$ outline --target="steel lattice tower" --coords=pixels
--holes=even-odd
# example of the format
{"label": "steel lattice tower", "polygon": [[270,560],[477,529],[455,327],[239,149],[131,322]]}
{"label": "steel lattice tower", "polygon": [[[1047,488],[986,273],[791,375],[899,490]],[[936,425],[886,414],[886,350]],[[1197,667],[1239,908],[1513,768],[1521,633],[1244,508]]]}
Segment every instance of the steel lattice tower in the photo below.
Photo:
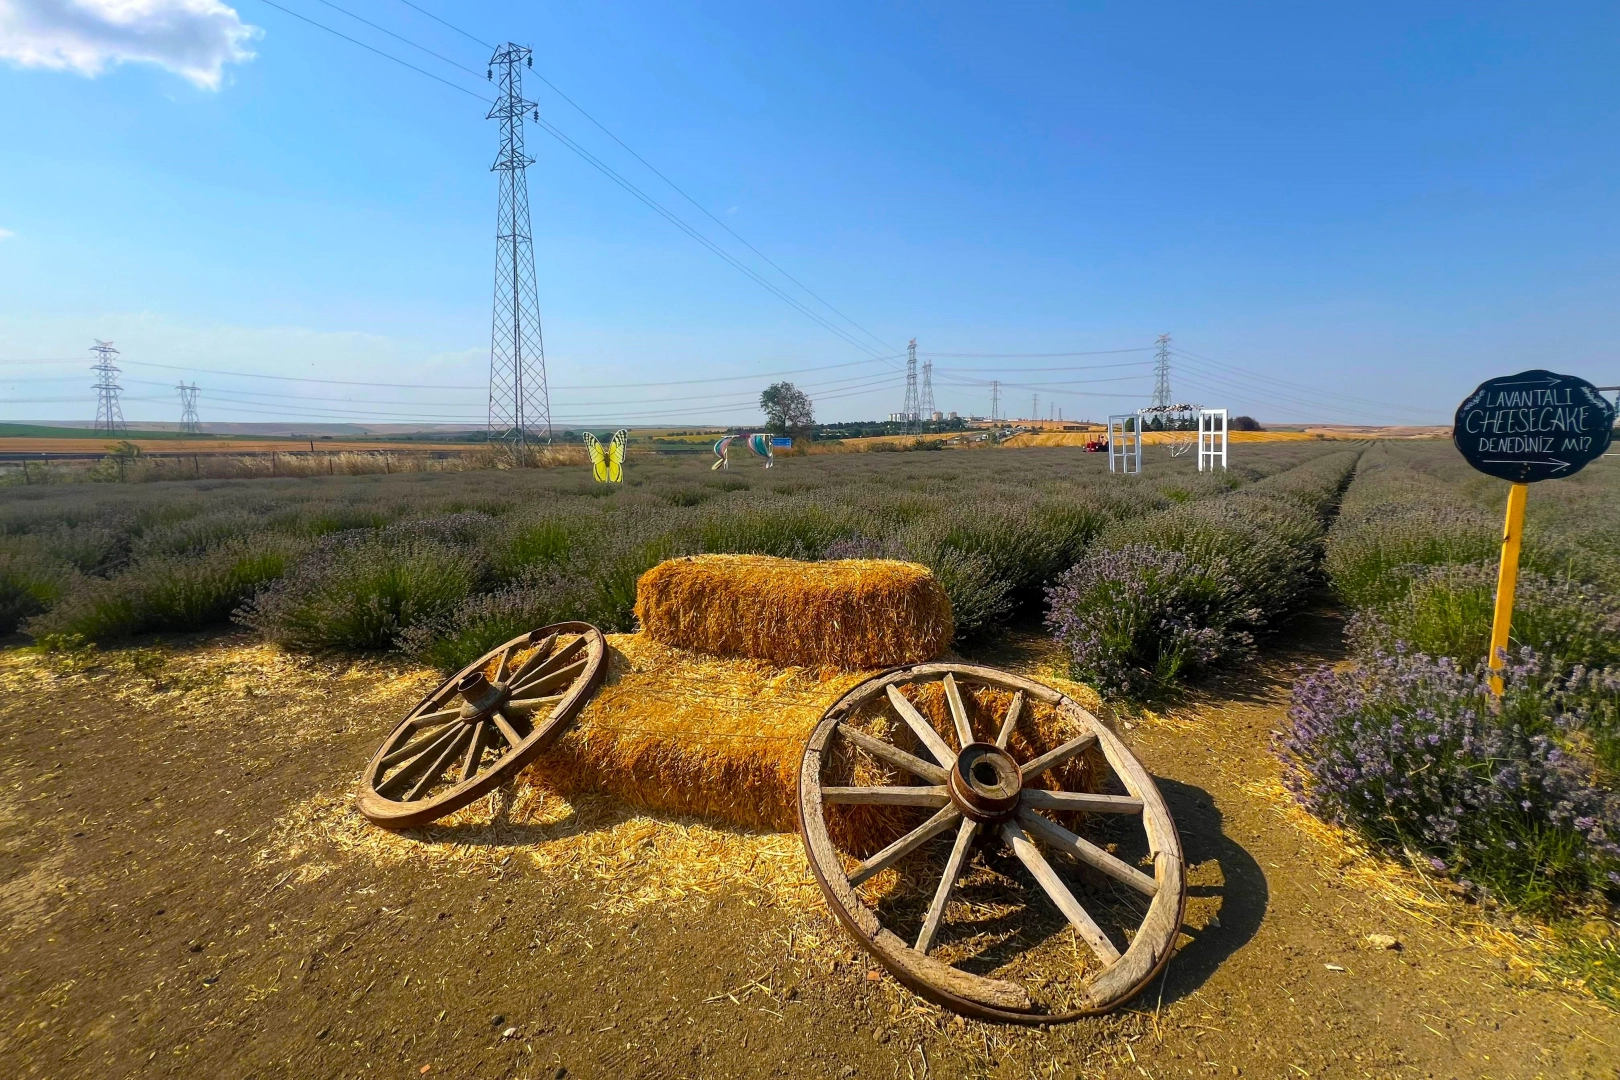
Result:
{"label": "steel lattice tower", "polygon": [[901,413],[903,419],[910,429],[914,429],[920,416],[920,408],[916,351],[916,338],[909,341],[906,374],[905,400]]}
{"label": "steel lattice tower", "polygon": [[1172,403],[1170,384],[1170,355],[1169,350],[1170,336],[1166,334],[1157,337],[1156,370],[1156,383],[1152,404],[1155,408],[1169,408]]}
{"label": "steel lattice tower", "polygon": [[188,386],[183,382],[177,386],[182,409],[181,432],[187,434],[200,434],[200,424],[196,406],[199,391],[195,384]]}
{"label": "steel lattice tower", "polygon": [[538,120],[537,105],[522,97],[521,68],[532,65],[531,49],[508,42],[496,50],[490,62],[490,75],[501,91],[487,118],[500,121],[501,147],[492,170],[500,174],[496,264],[492,325],[488,422],[490,439],[505,439],[523,447],[531,433],[543,430],[547,443],[552,435],[547,382],[535,276],[526,169],[535,160],[524,153],[523,116],[532,109]]}
{"label": "steel lattice tower", "polygon": [[932,369],[933,365],[931,360],[925,360],[922,365],[922,378],[920,396],[920,410],[921,418],[926,421],[931,421],[936,410],[936,406],[932,384]]}
{"label": "steel lattice tower", "polygon": [[998,380],[992,380],[992,386],[991,407],[990,418],[992,422],[1000,419],[1000,384]]}
{"label": "steel lattice tower", "polygon": [[114,434],[126,427],[122,414],[119,396],[121,389],[117,380],[120,370],[114,362],[119,353],[110,341],[98,340],[90,350],[97,355],[92,369],[98,378],[94,386],[98,393],[97,413],[94,430],[99,433]]}

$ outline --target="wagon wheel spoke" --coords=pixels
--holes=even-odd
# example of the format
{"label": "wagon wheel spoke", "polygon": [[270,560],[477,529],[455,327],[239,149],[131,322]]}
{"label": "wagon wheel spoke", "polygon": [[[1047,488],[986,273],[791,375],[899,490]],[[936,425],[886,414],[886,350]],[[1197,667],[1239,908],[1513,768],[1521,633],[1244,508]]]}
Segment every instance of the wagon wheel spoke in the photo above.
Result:
{"label": "wagon wheel spoke", "polygon": [[1025,789],[1020,796],[1021,805],[1034,810],[1056,810],[1094,813],[1141,814],[1144,808],[1143,800],[1129,796],[1032,789]]}
{"label": "wagon wheel spoke", "polygon": [[947,673],[943,680],[945,694],[958,737],[960,746],[965,747],[974,741],[970,720],[953,674]]}
{"label": "wagon wheel spoke", "polygon": [[471,733],[471,728],[463,726],[457,731],[432,764],[421,776],[413,787],[406,794],[404,801],[413,801],[427,792],[441,779],[453,760],[460,755],[465,740]]}
{"label": "wagon wheel spoke", "polygon": [[1025,701],[1025,693],[1020,690],[1015,693],[1012,701],[997,737],[995,745],[1002,749],[1006,749],[1011,736],[1017,726]]}
{"label": "wagon wheel spoke", "polygon": [[549,691],[571,684],[588,667],[589,659],[582,658],[576,661],[549,671],[532,674],[523,685],[514,688],[514,693],[529,698],[545,695]]}
{"label": "wagon wheel spoke", "polygon": [[1111,964],[1120,959],[1120,953],[1063,882],[1016,822],[1004,822],[1001,828],[1003,837],[1043,890],[1105,964]]}
{"label": "wagon wheel spoke", "polygon": [[952,827],[961,817],[961,812],[952,806],[945,806],[925,822],[859,865],[849,876],[850,886],[858,886],[876,874],[888,868],[930,840]]}
{"label": "wagon wheel spoke", "polygon": [[510,700],[502,708],[509,713],[516,713],[522,715],[526,715],[544,707],[553,706],[564,699],[565,694],[556,694],[540,697]]}
{"label": "wagon wheel spoke", "polygon": [[822,788],[823,801],[833,804],[941,807],[950,803],[950,796],[946,785],[930,786],[874,786],[830,787]]}
{"label": "wagon wheel spoke", "polygon": [[950,856],[925,918],[914,947],[917,951],[925,954],[929,951],[934,937],[942,920],[949,896],[962,870],[974,839],[980,827],[978,822],[968,819],[963,819]]}
{"label": "wagon wheel spoke", "polygon": [[1021,780],[1026,784],[1043,773],[1084,751],[1097,742],[1096,733],[1089,732],[1065,743],[1051,751],[1036,758],[1021,766]]}
{"label": "wagon wheel spoke", "polygon": [[515,749],[523,742],[523,736],[516,730],[511,717],[506,715],[504,711],[498,709],[492,714],[491,718],[496,726],[511,748]]}
{"label": "wagon wheel spoke", "polygon": [[1020,822],[1050,844],[1067,852],[1102,873],[1133,888],[1151,898],[1158,892],[1159,887],[1155,879],[1065,828],[1034,812],[1021,808],[1017,815]]}
{"label": "wagon wheel spoke", "polygon": [[945,770],[854,727],[847,722],[839,724],[838,729],[840,736],[869,753],[874,757],[898,769],[935,784],[944,784],[948,776]]}
{"label": "wagon wheel spoke", "polygon": [[496,672],[491,681],[497,683],[503,682],[506,674],[509,661],[517,647],[513,645],[502,649]]}
{"label": "wagon wheel spoke", "polygon": [[481,721],[474,726],[472,739],[469,743],[461,765],[461,781],[464,782],[472,778],[482,758],[486,743],[488,726],[486,722]]}
{"label": "wagon wheel spoke", "polygon": [[550,657],[555,647],[558,635],[554,632],[540,641],[535,649],[512,674],[509,683],[516,684],[520,682],[531,672]]}
{"label": "wagon wheel spoke", "polygon": [[400,763],[418,755],[444,735],[456,723],[452,722],[435,727],[383,757],[379,766],[385,771]]}
{"label": "wagon wheel spoke", "polygon": [[376,787],[379,794],[390,796],[413,782],[455,736],[460,724],[447,725],[427,746],[418,751],[385,781]]}
{"label": "wagon wheel spoke", "polygon": [[510,684],[514,694],[523,693],[531,696],[542,692],[545,687],[568,678],[561,673],[576,669],[582,670],[589,659],[577,656],[585,648],[585,638],[575,639],[552,653],[542,661],[512,680]]}
{"label": "wagon wheel spoke", "polygon": [[955,760],[956,754],[932,726],[900,692],[893,684],[887,687],[887,696],[892,706],[922,743],[941,765],[948,765]]}

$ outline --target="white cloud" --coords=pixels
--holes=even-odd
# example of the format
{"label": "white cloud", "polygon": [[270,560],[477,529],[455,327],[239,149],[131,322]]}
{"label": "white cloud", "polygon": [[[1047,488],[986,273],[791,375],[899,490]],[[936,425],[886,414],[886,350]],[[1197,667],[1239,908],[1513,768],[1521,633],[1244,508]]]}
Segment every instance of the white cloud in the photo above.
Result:
{"label": "white cloud", "polygon": [[236,11],[217,0],[0,0],[0,56],[21,66],[72,71],[93,77],[122,62],[156,63],[205,89],[219,89],[224,64],[252,59],[248,43],[263,32],[243,22]]}
{"label": "white cloud", "polygon": [[0,243],[15,236],[15,232],[11,230],[0,228]]}

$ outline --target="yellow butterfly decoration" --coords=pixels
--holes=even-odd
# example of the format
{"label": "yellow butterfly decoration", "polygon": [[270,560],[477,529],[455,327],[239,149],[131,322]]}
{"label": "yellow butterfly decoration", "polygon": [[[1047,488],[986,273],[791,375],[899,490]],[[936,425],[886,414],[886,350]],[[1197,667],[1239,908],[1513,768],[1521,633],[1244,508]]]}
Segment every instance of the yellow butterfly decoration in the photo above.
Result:
{"label": "yellow butterfly decoration", "polygon": [[593,477],[598,482],[623,483],[623,469],[626,456],[628,436],[627,430],[621,429],[614,434],[609,444],[605,446],[590,432],[583,433],[583,439],[589,454]]}

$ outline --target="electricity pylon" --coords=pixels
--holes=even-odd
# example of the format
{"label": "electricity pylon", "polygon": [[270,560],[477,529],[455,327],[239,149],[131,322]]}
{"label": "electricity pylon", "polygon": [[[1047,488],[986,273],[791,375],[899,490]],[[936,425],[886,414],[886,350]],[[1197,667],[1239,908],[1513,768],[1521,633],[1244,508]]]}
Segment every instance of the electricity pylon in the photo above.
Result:
{"label": "electricity pylon", "polygon": [[990,420],[994,422],[1000,419],[1000,384],[998,380],[992,380],[992,387]]}
{"label": "electricity pylon", "polygon": [[119,396],[121,390],[117,378],[120,371],[113,359],[120,354],[111,341],[98,340],[90,350],[97,356],[92,368],[98,378],[95,385],[98,395],[96,420],[94,430],[98,433],[112,435],[125,428]]}
{"label": "electricity pylon", "polygon": [[198,387],[194,384],[188,386],[183,382],[177,386],[182,409],[181,432],[187,434],[200,434],[200,423],[196,406],[198,395]]}
{"label": "electricity pylon", "polygon": [[490,78],[497,82],[500,93],[486,118],[500,121],[501,147],[491,171],[500,173],[495,283],[492,324],[488,421],[490,438],[508,440],[522,448],[532,432],[541,431],[547,443],[552,438],[549,398],[535,276],[526,169],[534,161],[524,150],[523,118],[532,108],[538,121],[537,104],[522,97],[521,67],[532,67],[531,50],[509,42],[496,50],[490,62]]}
{"label": "electricity pylon", "polygon": [[1172,403],[1170,384],[1170,355],[1169,350],[1170,336],[1166,334],[1157,337],[1157,350],[1156,383],[1152,404],[1155,408],[1169,408]]}
{"label": "electricity pylon", "polygon": [[922,380],[920,396],[920,408],[921,418],[925,421],[931,421],[936,410],[936,406],[932,384],[932,369],[933,365],[931,360],[925,360],[922,365]]}
{"label": "electricity pylon", "polygon": [[909,339],[906,379],[905,400],[901,413],[909,431],[915,431],[920,415],[920,408],[916,352],[916,339]]}

